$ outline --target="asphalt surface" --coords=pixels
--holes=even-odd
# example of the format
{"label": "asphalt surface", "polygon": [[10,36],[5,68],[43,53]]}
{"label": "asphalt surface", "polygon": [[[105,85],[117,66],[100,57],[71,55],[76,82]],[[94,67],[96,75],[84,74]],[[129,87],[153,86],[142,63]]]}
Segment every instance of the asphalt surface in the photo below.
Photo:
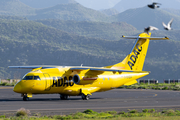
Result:
{"label": "asphalt surface", "polygon": [[149,90],[133,89],[116,89],[109,91],[104,92],[94,93],[93,94],[88,101],[84,100],[82,100],[80,96],[71,97],[67,100],[60,100],[59,95],[60,94],[49,94],[33,95],[33,97],[28,101],[23,101],[21,95],[17,93],[13,92],[13,88],[9,87],[0,87],[0,115],[7,114],[11,114],[16,113],[18,109],[22,108],[29,109],[33,115],[35,113],[39,113],[42,115],[59,115],[73,113],[77,112],[81,112],[87,109],[91,109],[98,112],[103,111],[108,111],[112,110],[121,111],[125,111],[135,109],[139,110],[146,109],[151,109],[153,108],[157,110],[168,109],[175,109],[180,110],[180,92],[178,91]]}

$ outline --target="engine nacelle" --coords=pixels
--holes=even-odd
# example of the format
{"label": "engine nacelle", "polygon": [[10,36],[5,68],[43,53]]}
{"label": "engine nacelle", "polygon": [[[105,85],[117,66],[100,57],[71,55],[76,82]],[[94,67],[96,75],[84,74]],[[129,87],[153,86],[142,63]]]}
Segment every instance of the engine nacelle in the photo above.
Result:
{"label": "engine nacelle", "polygon": [[73,82],[78,85],[85,85],[94,83],[97,79],[97,77],[89,77],[91,78],[85,77],[81,77],[81,76],[77,74],[73,76]]}

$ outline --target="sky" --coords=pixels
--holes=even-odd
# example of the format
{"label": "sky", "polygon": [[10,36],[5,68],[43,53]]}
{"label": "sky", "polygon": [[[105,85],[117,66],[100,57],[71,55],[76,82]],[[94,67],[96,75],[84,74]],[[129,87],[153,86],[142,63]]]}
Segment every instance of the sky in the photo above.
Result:
{"label": "sky", "polygon": [[[122,0],[74,0],[76,1],[84,6],[88,8],[91,8],[96,10],[107,9],[114,7],[117,3],[121,1]],[[102,4],[103,3],[105,4]]]}

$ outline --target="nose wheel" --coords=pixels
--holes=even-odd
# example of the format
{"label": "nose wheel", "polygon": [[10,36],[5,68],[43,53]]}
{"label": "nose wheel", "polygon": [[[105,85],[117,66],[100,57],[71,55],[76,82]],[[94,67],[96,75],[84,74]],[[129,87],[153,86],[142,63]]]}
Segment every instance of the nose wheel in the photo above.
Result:
{"label": "nose wheel", "polygon": [[88,95],[82,94],[82,99],[85,100],[89,100],[90,97],[89,93]]}
{"label": "nose wheel", "polygon": [[60,95],[60,99],[63,100],[67,100],[68,98],[68,96],[66,95]]}
{"label": "nose wheel", "polygon": [[30,98],[26,96],[28,95],[24,95],[23,97],[23,101],[28,101],[29,99]]}

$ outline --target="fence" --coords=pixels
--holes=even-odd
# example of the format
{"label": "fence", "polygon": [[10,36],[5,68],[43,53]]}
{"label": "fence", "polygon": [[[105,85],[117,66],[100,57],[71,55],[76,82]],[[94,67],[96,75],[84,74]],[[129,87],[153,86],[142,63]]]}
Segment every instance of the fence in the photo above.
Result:
{"label": "fence", "polygon": [[155,79],[151,80],[153,79],[149,79],[147,80],[138,80],[138,84],[143,83],[154,84],[158,83],[158,80],[153,80]]}
{"label": "fence", "polygon": [[173,83],[180,83],[180,82],[179,78],[178,80],[172,80],[168,79],[170,80],[164,80],[163,79],[164,83],[170,83],[168,84]]}

